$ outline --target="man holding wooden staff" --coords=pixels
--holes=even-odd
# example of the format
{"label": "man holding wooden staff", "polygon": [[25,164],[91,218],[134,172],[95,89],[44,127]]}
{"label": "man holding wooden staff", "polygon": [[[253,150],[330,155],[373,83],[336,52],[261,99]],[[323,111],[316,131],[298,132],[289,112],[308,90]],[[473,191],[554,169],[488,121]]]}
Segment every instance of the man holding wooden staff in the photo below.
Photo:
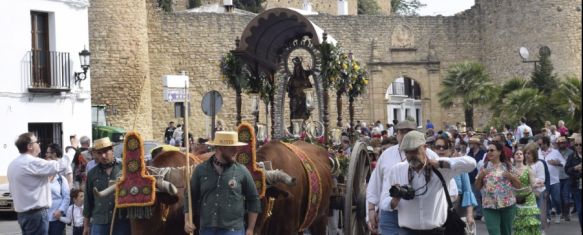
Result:
{"label": "man holding wooden staff", "polygon": [[[193,209],[198,211],[200,215],[200,235],[253,235],[254,228],[257,215],[261,212],[259,196],[251,175],[245,166],[236,162],[237,147],[247,144],[238,141],[238,133],[229,131],[216,131],[214,140],[206,143],[215,147],[215,155],[196,167],[190,181],[191,187],[190,191]],[[189,208],[185,205],[185,231],[191,234],[196,228],[188,218]],[[247,227],[245,230],[244,219],[245,213],[247,213]],[[188,192],[184,192],[186,200],[190,200]]]}

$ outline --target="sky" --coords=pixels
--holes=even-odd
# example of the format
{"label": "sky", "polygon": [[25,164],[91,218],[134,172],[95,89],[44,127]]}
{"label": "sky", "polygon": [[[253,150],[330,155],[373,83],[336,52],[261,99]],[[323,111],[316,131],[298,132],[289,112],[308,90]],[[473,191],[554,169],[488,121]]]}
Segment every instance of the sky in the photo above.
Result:
{"label": "sky", "polygon": [[427,5],[419,10],[419,15],[426,16],[432,16],[437,15],[450,16],[470,8],[474,5],[474,0],[419,0],[423,3]]}

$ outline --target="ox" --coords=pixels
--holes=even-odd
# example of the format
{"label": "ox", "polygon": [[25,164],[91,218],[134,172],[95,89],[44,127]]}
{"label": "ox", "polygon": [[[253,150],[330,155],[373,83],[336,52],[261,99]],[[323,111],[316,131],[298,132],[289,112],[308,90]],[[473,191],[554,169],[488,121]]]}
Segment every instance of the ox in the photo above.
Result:
{"label": "ox", "polygon": [[[280,169],[296,180],[296,185],[276,184],[269,185],[266,192],[266,198],[272,197],[276,199],[273,207],[272,214],[268,219],[266,213],[266,200],[262,200],[262,207],[264,212],[258,216],[255,229],[256,233],[267,235],[273,235],[302,234],[299,230],[304,218],[307,209],[308,195],[308,177],[301,163],[296,154],[280,142],[270,142],[260,148],[257,152],[257,161],[271,161],[274,169]],[[322,198],[321,202],[318,207],[318,212],[315,219],[309,228],[312,234],[326,234],[326,229],[332,185],[331,167],[328,155],[327,150],[321,147],[303,142],[299,141],[293,144],[300,148],[313,162],[321,180]]]}

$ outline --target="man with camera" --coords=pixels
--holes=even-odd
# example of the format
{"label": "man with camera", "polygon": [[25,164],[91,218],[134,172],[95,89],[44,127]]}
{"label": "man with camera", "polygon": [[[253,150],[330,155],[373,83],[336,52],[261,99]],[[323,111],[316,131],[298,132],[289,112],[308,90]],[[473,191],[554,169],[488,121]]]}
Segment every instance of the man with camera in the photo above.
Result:
{"label": "man with camera", "polygon": [[388,178],[391,187],[388,191],[390,196],[389,210],[398,210],[398,224],[401,229],[399,235],[417,235],[421,234],[434,235],[441,235],[445,234],[445,230],[444,226],[447,218],[447,214],[448,207],[445,193],[440,179],[434,171],[438,171],[442,175],[445,182],[449,182],[453,177],[464,172],[469,172],[476,167],[476,163],[474,159],[466,156],[454,158],[440,158],[434,159],[427,157],[425,139],[424,133],[416,131],[411,131],[404,136],[400,147],[404,152],[406,157],[406,161],[398,163],[390,170]]}
{"label": "man with camera", "polygon": [[[379,158],[368,183],[366,196],[367,200],[367,219],[370,230],[376,233],[380,233],[384,235],[399,235],[398,214],[396,210],[389,210],[389,203],[391,199],[389,195],[389,189],[391,185],[388,181],[390,169],[397,164],[406,160],[405,154],[398,144],[390,147],[384,151]],[[405,119],[394,126],[396,133],[397,142],[400,143],[404,135],[411,131],[416,129],[416,123]],[[431,159],[439,158],[437,154],[428,148],[426,148],[426,155]]]}

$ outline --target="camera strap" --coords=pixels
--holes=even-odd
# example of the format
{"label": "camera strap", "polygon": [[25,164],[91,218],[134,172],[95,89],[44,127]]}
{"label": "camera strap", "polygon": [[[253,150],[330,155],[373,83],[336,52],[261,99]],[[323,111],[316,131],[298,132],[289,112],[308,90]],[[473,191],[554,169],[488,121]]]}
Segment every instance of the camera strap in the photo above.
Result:
{"label": "camera strap", "polygon": [[446,195],[445,195],[448,205],[448,210],[454,209],[449,195],[448,188],[442,175],[437,169],[433,168],[432,167],[433,172],[438,176],[441,182],[442,186],[444,189]]}

